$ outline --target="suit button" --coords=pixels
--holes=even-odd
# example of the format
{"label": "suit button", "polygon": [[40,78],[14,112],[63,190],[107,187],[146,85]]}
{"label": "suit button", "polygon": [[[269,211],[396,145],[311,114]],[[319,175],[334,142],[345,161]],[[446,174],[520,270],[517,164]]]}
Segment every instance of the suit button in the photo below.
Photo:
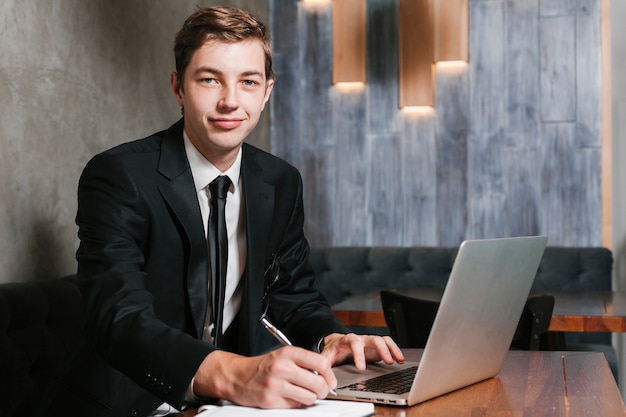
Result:
{"label": "suit button", "polygon": [[137,409],[136,409],[127,417],[134,417],[138,416],[139,413]]}

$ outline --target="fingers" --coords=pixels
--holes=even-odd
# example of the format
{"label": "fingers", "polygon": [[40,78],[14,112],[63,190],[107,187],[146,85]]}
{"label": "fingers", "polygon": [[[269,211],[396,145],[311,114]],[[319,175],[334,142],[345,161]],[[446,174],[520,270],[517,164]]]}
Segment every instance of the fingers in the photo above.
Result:
{"label": "fingers", "polygon": [[312,404],[318,399],[326,398],[329,390],[336,387],[336,379],[328,359],[319,354],[296,347],[284,347],[268,354],[255,357],[245,357],[222,351],[213,352],[206,357],[195,376],[193,389],[196,396],[201,396],[225,399],[241,405],[264,408],[295,408]]}
{"label": "fingers", "polygon": [[280,375],[286,382],[284,395],[306,405],[310,405],[317,399],[325,398],[328,394],[329,390],[335,388],[337,383],[336,378],[331,368],[331,362],[326,358],[319,354],[299,348],[293,347],[285,347],[271,353],[272,364],[271,375]]}
{"label": "fingers", "polygon": [[[375,336],[364,336],[368,339],[365,343],[366,347],[366,356],[367,360],[381,360],[387,364],[391,364],[395,362],[402,363],[405,361],[404,356],[401,350],[393,340],[388,336],[379,337]],[[368,346],[368,342],[373,344]]]}
{"label": "fingers", "polygon": [[379,336],[348,334],[344,335],[335,334],[327,336],[325,343],[324,355],[331,358],[334,364],[342,362],[351,356],[357,369],[365,370],[367,362],[382,361],[388,364],[396,362],[402,363],[406,360],[401,350],[390,336]]}
{"label": "fingers", "polygon": [[300,378],[305,378],[312,384],[318,385],[321,379],[322,384],[321,391],[318,390],[319,398],[325,398],[328,394],[329,390],[336,388],[337,384],[336,376],[332,370],[332,363],[325,357],[319,354],[302,349],[297,350],[298,357],[296,362],[299,367],[298,372]]}

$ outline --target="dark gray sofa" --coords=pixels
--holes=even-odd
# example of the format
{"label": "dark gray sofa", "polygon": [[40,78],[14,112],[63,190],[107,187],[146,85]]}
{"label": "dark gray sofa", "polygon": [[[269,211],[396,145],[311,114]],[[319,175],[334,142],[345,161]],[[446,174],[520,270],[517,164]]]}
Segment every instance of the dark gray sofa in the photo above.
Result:
{"label": "dark gray sofa", "polygon": [[0,416],[22,417],[31,416],[43,391],[61,363],[65,360],[72,348],[82,342],[81,327],[83,304],[82,297],[72,277],[58,280],[0,284],[0,389],[2,401]]}
{"label": "dark gray sofa", "polygon": [[[3,401],[0,417],[6,416],[19,417],[32,415],[33,406],[57,368],[68,355],[72,348],[83,341],[80,330],[83,305],[81,296],[71,277],[59,280],[0,284],[0,390]],[[318,275],[317,284],[332,305],[351,295],[382,287],[444,287],[447,280],[457,248],[364,248],[360,247],[338,248],[319,248],[311,249],[311,260]],[[600,248],[547,248],[535,281],[534,289],[551,290],[605,290],[611,288],[612,255],[610,251]],[[606,352],[608,360],[616,373],[616,356],[610,344],[611,334],[579,334],[568,334],[569,348],[583,344],[586,350],[593,344]]]}

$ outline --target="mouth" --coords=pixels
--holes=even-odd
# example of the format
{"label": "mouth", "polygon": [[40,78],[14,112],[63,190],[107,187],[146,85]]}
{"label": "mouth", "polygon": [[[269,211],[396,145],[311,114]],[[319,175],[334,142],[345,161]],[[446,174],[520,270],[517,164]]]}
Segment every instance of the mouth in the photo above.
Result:
{"label": "mouth", "polygon": [[215,126],[221,129],[225,130],[229,130],[234,129],[238,127],[243,123],[243,119],[225,118],[218,118],[214,119],[211,119],[211,123]]}

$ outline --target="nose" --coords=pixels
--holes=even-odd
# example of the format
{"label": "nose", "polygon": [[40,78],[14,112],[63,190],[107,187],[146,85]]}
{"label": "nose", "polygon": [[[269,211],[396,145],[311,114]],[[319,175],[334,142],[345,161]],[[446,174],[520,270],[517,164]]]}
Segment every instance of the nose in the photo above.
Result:
{"label": "nose", "polygon": [[237,89],[233,87],[223,86],[221,90],[221,95],[218,102],[218,107],[220,111],[232,111],[238,107],[238,102]]}

